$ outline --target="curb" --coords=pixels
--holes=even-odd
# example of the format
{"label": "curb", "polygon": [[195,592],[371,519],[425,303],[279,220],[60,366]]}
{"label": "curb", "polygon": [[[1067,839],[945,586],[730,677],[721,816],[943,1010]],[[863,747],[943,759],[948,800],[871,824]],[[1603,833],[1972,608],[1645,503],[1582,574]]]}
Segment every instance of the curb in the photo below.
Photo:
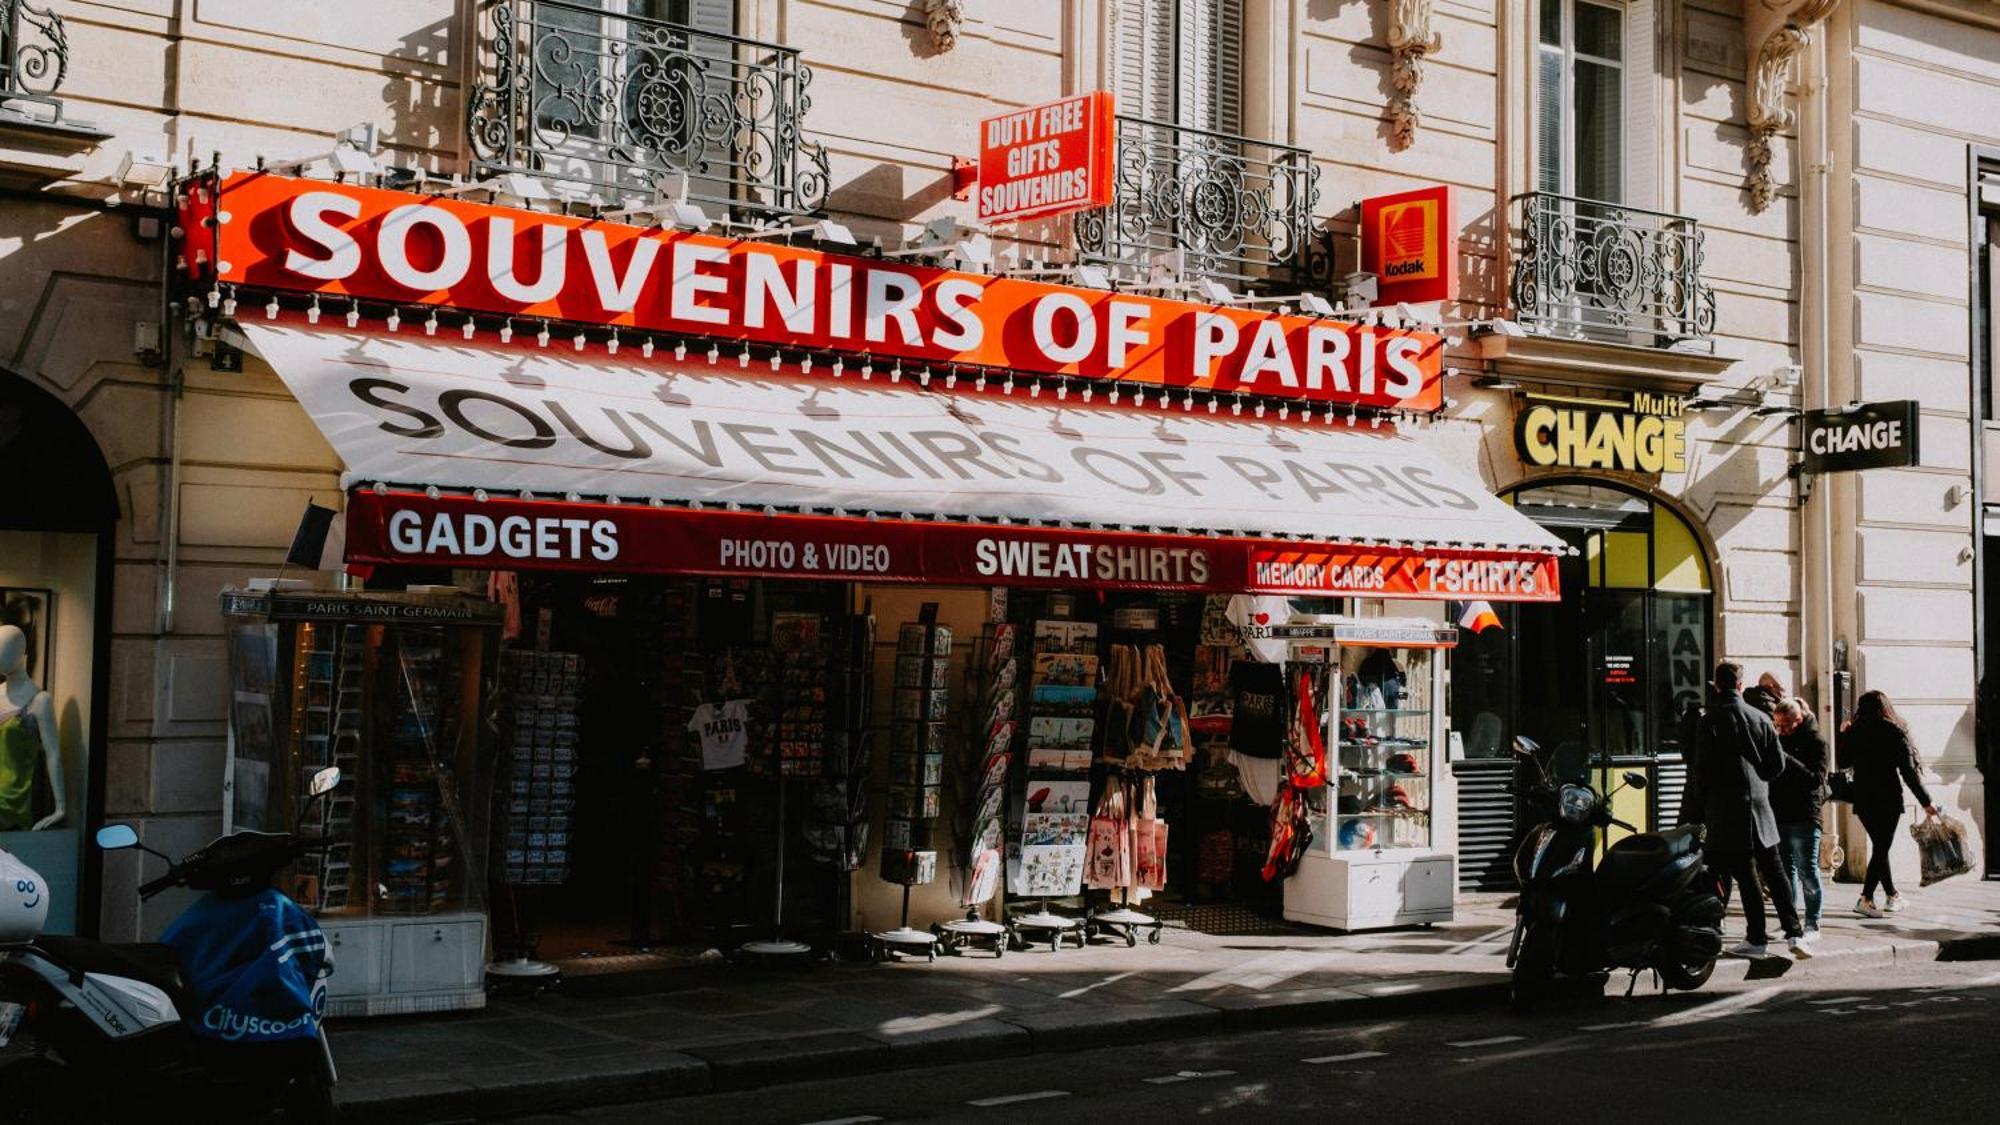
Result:
{"label": "curb", "polygon": [[[1356,985],[1219,997],[1201,1001],[1168,999],[1136,1004],[1023,1013],[900,1035],[842,1032],[649,1052],[569,1063],[540,1063],[466,1075],[351,1082],[335,1087],[340,1121],[390,1125],[472,1120],[495,1113],[559,1112],[635,1101],[755,1089],[842,1075],[857,1075],[1189,1037],[1206,1033],[1265,1030],[1355,1019],[1477,1008],[1505,1002],[1508,978],[1497,973],[1443,973]],[[1976,937],[1957,940],[1898,940],[1824,953],[1804,963],[1780,955],[1753,961],[1725,957],[1717,962],[1714,980],[1776,980],[1813,964],[1842,969],[1927,961],[1984,959],[2000,955],[1992,939]]]}

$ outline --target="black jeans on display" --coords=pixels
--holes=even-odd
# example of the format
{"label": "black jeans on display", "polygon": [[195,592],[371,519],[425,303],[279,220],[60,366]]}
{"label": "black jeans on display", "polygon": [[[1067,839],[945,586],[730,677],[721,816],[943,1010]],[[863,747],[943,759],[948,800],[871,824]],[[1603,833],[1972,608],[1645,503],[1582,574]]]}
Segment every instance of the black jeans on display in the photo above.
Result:
{"label": "black jeans on display", "polygon": [[1758,886],[1757,874],[1761,873],[1764,886],[1768,889],[1785,937],[1800,937],[1804,932],[1793,902],[1789,882],[1784,876],[1775,847],[1755,847],[1748,850],[1724,853],[1714,856],[1717,866],[1734,882],[1746,919],[1746,939],[1753,944],[1767,944],[1768,935],[1763,898]]}
{"label": "black jeans on display", "polygon": [[1862,896],[1872,900],[1878,883],[1889,896],[1897,895],[1890,864],[1890,853],[1901,818],[1899,813],[1885,816],[1879,815],[1861,818],[1870,841],[1870,853]]}

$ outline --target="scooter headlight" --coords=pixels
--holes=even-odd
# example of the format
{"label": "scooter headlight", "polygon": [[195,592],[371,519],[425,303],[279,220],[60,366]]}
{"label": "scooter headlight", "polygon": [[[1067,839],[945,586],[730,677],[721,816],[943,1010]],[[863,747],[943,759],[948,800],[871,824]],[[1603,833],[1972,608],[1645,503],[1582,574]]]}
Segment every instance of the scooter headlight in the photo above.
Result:
{"label": "scooter headlight", "polygon": [[1587,823],[1597,803],[1596,795],[1587,787],[1576,785],[1564,785],[1559,794],[1558,805],[1559,815],[1564,822],[1574,824]]}

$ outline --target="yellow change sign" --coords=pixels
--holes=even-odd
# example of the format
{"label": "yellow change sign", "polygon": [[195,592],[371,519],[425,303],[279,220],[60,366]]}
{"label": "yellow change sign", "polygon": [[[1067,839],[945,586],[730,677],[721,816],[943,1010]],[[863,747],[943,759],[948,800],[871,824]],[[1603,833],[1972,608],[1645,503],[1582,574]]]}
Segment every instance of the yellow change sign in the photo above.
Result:
{"label": "yellow change sign", "polygon": [[1530,401],[1517,418],[1516,443],[1521,459],[1535,466],[1659,473],[1683,471],[1685,467],[1686,441],[1682,399],[1637,392],[1628,404],[1578,400]]}

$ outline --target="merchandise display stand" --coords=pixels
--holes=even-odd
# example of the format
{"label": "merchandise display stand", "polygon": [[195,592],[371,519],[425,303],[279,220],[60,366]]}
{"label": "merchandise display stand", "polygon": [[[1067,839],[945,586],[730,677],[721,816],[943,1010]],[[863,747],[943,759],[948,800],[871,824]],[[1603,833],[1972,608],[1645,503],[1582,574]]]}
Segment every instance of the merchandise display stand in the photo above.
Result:
{"label": "merchandise display stand", "polygon": [[945,952],[956,954],[973,945],[984,947],[997,957],[1004,956],[1010,937],[1009,929],[1005,925],[979,918],[975,910],[968,910],[967,917],[933,925],[932,930]]}
{"label": "merchandise display stand", "polygon": [[1006,925],[980,917],[980,908],[996,897],[1005,863],[1005,812],[1012,769],[1018,665],[1015,655],[1016,627],[1007,622],[1008,591],[997,587],[989,594],[989,617],[982,635],[976,639],[966,671],[969,696],[977,705],[968,708],[968,731],[956,771],[959,837],[965,858],[961,899],[965,916],[933,925],[945,952],[955,954],[976,946],[1002,957],[1012,937]]}
{"label": "merchandise display stand", "polygon": [[896,929],[870,934],[876,944],[875,957],[876,961],[891,960],[900,955],[922,953],[928,961],[935,961],[941,938],[938,933],[916,929],[909,924],[909,904],[911,884],[907,883],[903,886],[900,926]]}
{"label": "merchandise display stand", "polygon": [[488,963],[485,970],[489,987],[501,986],[525,992],[536,992],[560,983],[562,973],[558,966],[534,958],[532,945],[525,929],[521,924],[520,890],[517,885],[509,884],[505,887],[514,920],[514,933],[510,943],[512,956],[496,959]]}
{"label": "merchandise display stand", "polygon": [[1446,657],[1458,638],[1455,627],[1430,620],[1296,616],[1280,635],[1292,642],[1294,662],[1318,650],[1329,665],[1323,729],[1330,776],[1318,807],[1311,812],[1314,836],[1284,890],[1284,918],[1345,931],[1447,922],[1452,918],[1456,859],[1433,840],[1433,782],[1445,765],[1442,753]]}
{"label": "merchandise display stand", "polygon": [[1055,913],[1048,909],[1048,899],[1031,900],[1029,912],[1010,916],[1008,926],[1017,949],[1025,950],[1044,940],[1048,942],[1051,951],[1058,951],[1065,936],[1073,939],[1079,949],[1086,945],[1085,919]]}
{"label": "merchandise display stand", "polygon": [[783,937],[784,879],[787,850],[787,794],[790,787],[781,764],[776,776],[777,794],[777,844],[773,899],[772,937],[766,939],[747,942],[739,946],[739,951],[760,960],[802,957],[812,953],[811,945]]}
{"label": "merchandise display stand", "polygon": [[937,624],[938,604],[925,602],[917,622],[906,622],[898,629],[888,809],[880,872],[883,879],[903,887],[900,923],[896,929],[871,933],[877,961],[918,951],[935,961],[940,935],[909,925],[910,887],[932,883],[937,876],[937,854],[932,845],[933,823],[940,813],[950,687],[948,668],[953,634],[949,627]]}
{"label": "merchandise display stand", "polygon": [[1046,939],[1052,952],[1069,936],[1081,947],[1085,944],[1085,918],[1052,912],[1049,903],[1081,893],[1090,813],[1089,778],[1096,727],[1099,627],[1095,622],[1072,619],[1074,606],[1070,599],[1051,599],[1046,615],[1033,619],[1028,658],[1021,666],[1028,683],[1024,746],[1014,830],[1017,834],[1009,843],[1009,891],[1023,902],[1023,910],[1007,919],[1017,949],[1026,949]]}
{"label": "merchandise display stand", "polygon": [[1147,940],[1149,944],[1159,944],[1164,923],[1155,917],[1133,908],[1130,903],[1129,887],[1122,896],[1119,904],[1109,909],[1093,910],[1088,916],[1086,930],[1087,936],[1095,936],[1100,932],[1123,938],[1129,948],[1137,945],[1139,931],[1148,930]]}

